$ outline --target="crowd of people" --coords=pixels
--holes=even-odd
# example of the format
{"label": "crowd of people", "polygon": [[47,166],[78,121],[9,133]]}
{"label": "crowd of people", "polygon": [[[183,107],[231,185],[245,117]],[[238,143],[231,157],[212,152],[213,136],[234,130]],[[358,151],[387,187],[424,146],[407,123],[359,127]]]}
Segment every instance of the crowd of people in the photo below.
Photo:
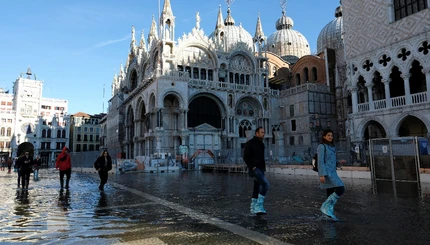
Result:
{"label": "crowd of people", "polygon": [[[42,160],[38,154],[34,159],[31,156],[29,151],[25,151],[22,155],[12,160],[10,157],[7,161],[8,167],[8,173],[11,173],[12,164],[17,174],[17,188],[27,191],[29,187],[30,177],[32,172],[34,181],[39,181],[39,170],[42,165]],[[72,165],[71,157],[68,148],[64,147],[61,152],[57,157],[55,163],[55,168],[59,170],[60,184],[60,190],[69,189],[69,185],[71,177]],[[104,186],[107,182],[108,178],[108,173],[112,168],[112,160],[108,152],[105,149],[100,156],[96,160],[93,167],[97,170],[100,177],[100,181],[99,190],[103,192],[104,190]],[[64,177],[66,177],[65,184],[64,183]],[[2,169],[3,171],[3,161],[2,163]]]}

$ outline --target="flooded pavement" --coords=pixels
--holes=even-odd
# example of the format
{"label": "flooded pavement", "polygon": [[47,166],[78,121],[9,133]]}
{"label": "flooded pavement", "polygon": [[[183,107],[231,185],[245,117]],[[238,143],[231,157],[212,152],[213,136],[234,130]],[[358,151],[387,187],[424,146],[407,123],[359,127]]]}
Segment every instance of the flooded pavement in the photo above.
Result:
{"label": "flooded pavement", "polygon": [[[54,170],[42,169],[39,175],[40,181],[30,181],[30,190],[24,191],[16,188],[16,173],[10,174],[0,171],[0,228],[0,244],[22,243],[35,244],[428,244],[428,230],[430,226],[430,185],[422,185],[422,198],[411,195],[393,195],[389,192],[378,191],[377,195],[372,194],[373,188],[369,180],[345,179],[346,192],[339,200],[335,210],[342,222],[333,222],[323,219],[318,208],[325,199],[325,194],[320,188],[314,176],[296,176],[268,174],[271,186],[266,199],[267,216],[249,216],[250,198],[253,182],[246,174],[208,173],[193,171],[114,175],[109,175],[109,180],[104,193],[97,192],[98,176],[93,174],[72,173],[71,188],[60,193],[58,173]],[[417,191],[411,188],[411,193]]]}

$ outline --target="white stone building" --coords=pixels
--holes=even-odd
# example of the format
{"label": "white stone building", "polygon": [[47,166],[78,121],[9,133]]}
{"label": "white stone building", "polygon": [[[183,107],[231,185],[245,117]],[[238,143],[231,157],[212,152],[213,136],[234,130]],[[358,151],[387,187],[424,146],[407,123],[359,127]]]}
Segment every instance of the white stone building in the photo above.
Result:
{"label": "white stone building", "polygon": [[[29,151],[34,156],[39,153],[45,163],[52,162],[64,146],[68,145],[70,127],[69,122],[70,118],[67,114],[68,104],[68,100],[45,98],[42,97],[43,81],[38,81],[34,75],[33,79],[30,67],[27,71],[27,79],[21,75],[14,83],[13,93],[0,93],[1,106],[0,109],[0,117],[6,124],[1,123],[0,132],[0,139],[4,144],[3,152],[7,153],[8,156],[16,157],[24,151]],[[2,133],[5,129],[5,134]]]}
{"label": "white stone building", "polygon": [[347,134],[353,144],[365,149],[367,144],[366,140],[373,138],[395,137],[400,136],[416,136],[429,137],[430,121],[430,12],[430,0],[401,1],[383,0],[374,1],[368,0],[361,1],[343,0],[342,5],[344,16],[343,21],[346,69],[347,88],[351,95],[351,110],[348,115],[347,126]]}
{"label": "white stone building", "polygon": [[[317,112],[316,121],[324,120],[323,124],[333,121],[332,126],[336,127],[334,97],[331,103],[321,105],[319,97],[332,96],[326,85],[326,75],[323,57],[310,55],[310,49],[306,38],[293,28],[293,20],[285,15],[285,5],[279,11],[281,16],[276,23],[277,31],[267,39],[264,34],[260,17],[256,16],[257,23],[254,37],[240,25],[235,24],[232,9],[228,5],[227,18],[223,19],[221,6],[217,17],[214,21],[216,28],[207,36],[200,27],[200,17],[197,12],[195,25],[188,34],[175,40],[175,18],[169,1],[165,0],[158,26],[162,29],[157,32],[157,22],[153,19],[147,40],[142,36],[138,45],[136,43],[134,26],[126,67],[121,66],[119,75],[115,75],[112,85],[112,97],[105,123],[102,127],[106,133],[106,144],[111,153],[124,152],[127,158],[132,158],[138,155],[157,155],[161,153],[169,153],[186,157],[186,153],[192,155],[202,149],[210,151],[214,155],[220,155],[233,161],[240,161],[244,144],[254,134],[254,130],[261,125],[267,132],[265,141],[268,157],[272,155],[281,157],[292,154],[296,146],[301,151],[312,146],[309,124]],[[307,99],[303,99],[304,105],[297,105],[289,99],[288,95],[305,96],[314,96],[310,107]],[[296,113],[289,112],[297,106]]]}
{"label": "white stone building", "polygon": [[364,147],[368,138],[376,137],[417,135],[427,137],[430,120],[427,89],[429,81],[429,0],[417,0],[407,4],[402,1],[383,0],[371,1],[344,1],[335,11],[334,19],[322,29],[318,38],[317,55],[311,55],[307,39],[293,28],[293,20],[285,15],[285,4],[276,25],[277,31],[266,38],[263,32],[262,23],[258,15],[255,33],[253,37],[241,25],[237,26],[233,18],[234,8],[228,5],[227,16],[224,20],[220,7],[213,32],[207,36],[200,27],[200,15],[196,14],[196,24],[187,35],[175,39],[175,19],[170,1],[165,0],[159,23],[153,19],[147,40],[143,34],[137,46],[133,27],[127,63],[114,78],[108,114],[102,125],[107,148],[115,153],[123,151],[128,159],[140,155],[153,155],[165,152],[183,156],[191,155],[203,149],[237,162],[241,158],[243,145],[253,134],[253,130],[260,126],[264,127],[266,134],[265,143],[268,157],[272,155],[278,159],[296,154],[304,159],[315,151],[323,129],[329,127],[334,131],[339,153],[349,154],[350,146]]}

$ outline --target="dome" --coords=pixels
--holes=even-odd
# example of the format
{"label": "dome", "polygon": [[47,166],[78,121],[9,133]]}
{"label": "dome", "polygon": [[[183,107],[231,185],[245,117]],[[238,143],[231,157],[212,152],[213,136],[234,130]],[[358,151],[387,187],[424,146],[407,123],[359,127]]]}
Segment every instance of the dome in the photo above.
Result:
{"label": "dome", "polygon": [[254,52],[255,48],[252,36],[240,25],[236,27],[234,20],[230,14],[230,9],[227,10],[228,15],[225,20],[223,25],[217,25],[216,30],[208,37],[215,42],[225,47],[224,51],[228,52],[234,49],[237,45],[241,43],[252,50]]}
{"label": "dome", "polygon": [[292,29],[294,24],[293,20],[285,15],[285,11],[282,11],[283,15],[278,19],[276,23],[276,27],[277,31],[268,38],[265,46],[265,50],[272,52],[280,56],[285,60],[291,64],[296,63],[298,59],[302,57],[311,53],[308,41],[301,33],[297,31]]}
{"label": "dome", "polygon": [[325,49],[334,49],[334,50],[338,49],[343,46],[343,40],[342,36],[343,26],[342,9],[341,6],[340,6],[336,8],[335,15],[336,18],[326,25],[321,31],[318,37],[317,42],[317,52],[318,54],[324,52]]}

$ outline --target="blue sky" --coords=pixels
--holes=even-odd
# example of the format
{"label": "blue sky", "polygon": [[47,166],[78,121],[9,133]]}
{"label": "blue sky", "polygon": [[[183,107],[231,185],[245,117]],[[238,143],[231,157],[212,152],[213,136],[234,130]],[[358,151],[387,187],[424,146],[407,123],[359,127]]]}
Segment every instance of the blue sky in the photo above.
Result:
{"label": "blue sky", "polygon": [[[43,97],[65,99],[69,101],[69,113],[84,112],[91,114],[106,112],[107,103],[111,95],[111,84],[114,74],[119,72],[120,63],[125,64],[130,42],[132,24],[136,29],[136,39],[139,43],[142,28],[147,38],[153,14],[158,19],[158,0],[75,0],[71,1],[59,0],[45,0],[41,1],[29,0],[2,0],[0,4],[2,11],[0,19],[0,87],[12,90],[13,84],[17,77],[30,66],[37,79],[44,80]],[[316,49],[316,41],[321,29],[334,18],[335,9],[339,4],[339,0],[291,0],[287,2],[286,14],[294,20],[294,29],[302,33],[308,40],[313,54]],[[172,9],[176,19],[175,40],[191,30],[195,25],[195,16],[198,11],[201,19],[200,26],[209,37],[215,27],[218,9],[221,4],[224,19],[226,17],[227,6],[224,0],[171,0]],[[259,12],[265,35],[269,36],[276,31],[275,26],[276,21],[282,14],[279,0],[235,0],[231,6],[231,13],[237,25],[241,24],[254,37],[257,17]],[[161,8],[165,1],[161,0]],[[103,87],[105,91],[103,98]]]}

